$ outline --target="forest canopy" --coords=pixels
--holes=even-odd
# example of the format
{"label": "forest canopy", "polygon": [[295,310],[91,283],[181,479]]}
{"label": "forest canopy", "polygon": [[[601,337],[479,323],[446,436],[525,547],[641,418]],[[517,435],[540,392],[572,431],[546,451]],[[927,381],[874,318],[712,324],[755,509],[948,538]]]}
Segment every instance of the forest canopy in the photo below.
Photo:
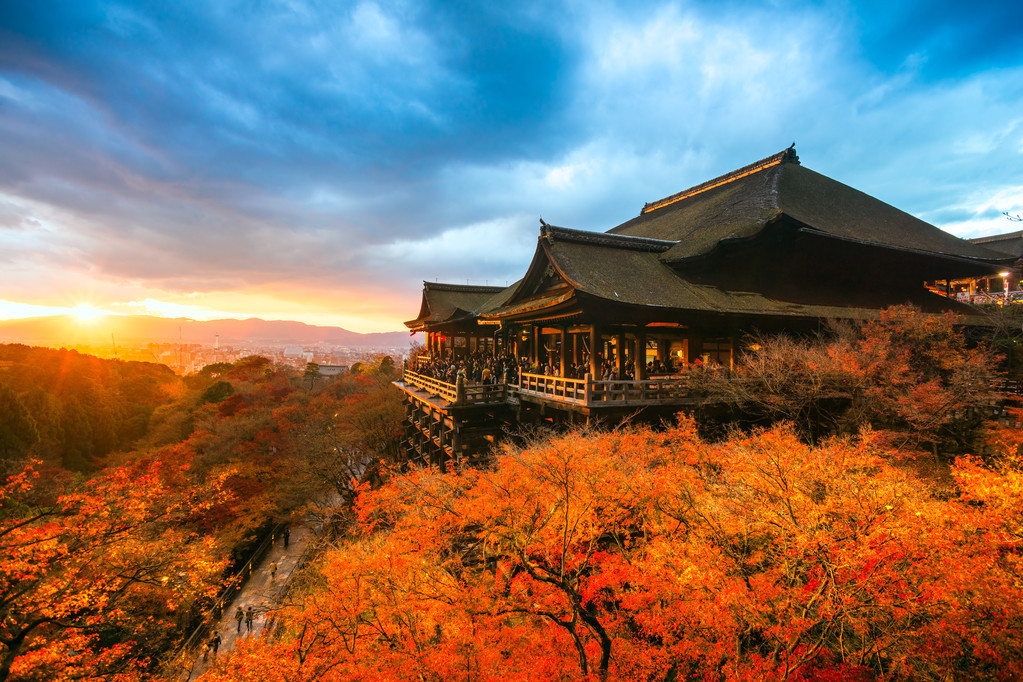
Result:
{"label": "forest canopy", "polygon": [[869,433],[807,446],[787,426],[705,443],[690,420],[662,432],[641,428],[609,433],[576,433],[523,448],[506,447],[491,469],[445,473],[424,469],[396,475],[380,489],[362,491],[357,533],[320,557],[302,595],[281,614],[287,625],[278,639],[252,642],[204,680],[496,679],[519,680],[829,679],[1017,679],[1023,675],[1023,603],[1020,556],[1023,474],[1012,452],[1021,440],[1011,432],[1003,467],[991,469],[966,456],[952,466],[953,485],[941,495],[900,466],[900,456]]}
{"label": "forest canopy", "polygon": [[354,497],[355,480],[377,460],[393,456],[401,429],[392,362],[378,358],[365,362],[362,374],[310,383],[294,371],[257,356],[212,366],[184,378],[159,365],[102,360],[73,352],[0,345],[0,434],[6,473],[0,489],[0,675],[0,680],[149,679],[162,674],[162,662],[209,613],[212,601],[269,528],[337,496]]}

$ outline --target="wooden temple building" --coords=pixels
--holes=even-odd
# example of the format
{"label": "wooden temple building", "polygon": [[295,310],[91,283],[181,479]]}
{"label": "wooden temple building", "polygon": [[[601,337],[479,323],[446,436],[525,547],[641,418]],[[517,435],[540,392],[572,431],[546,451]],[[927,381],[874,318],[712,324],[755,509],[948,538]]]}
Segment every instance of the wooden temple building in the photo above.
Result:
{"label": "wooden temple building", "polygon": [[890,305],[911,304],[927,312],[955,311],[970,316],[970,307],[929,290],[924,283],[986,277],[1002,270],[1015,259],[958,238],[885,203],[801,165],[793,147],[722,176],[645,205],[637,217],[600,233],[541,224],[536,250],[522,278],[507,288],[425,282],[419,316],[405,323],[411,331],[425,333],[426,359],[466,360],[477,354],[512,356],[532,368],[485,387],[430,378],[409,367],[399,385],[406,401],[409,451],[419,458],[441,464],[477,453],[505,427],[528,417],[558,420],[613,418],[643,409],[678,410],[700,399],[687,389],[686,368],[695,363],[731,368],[739,359],[749,333],[814,332],[831,319],[869,320]]}

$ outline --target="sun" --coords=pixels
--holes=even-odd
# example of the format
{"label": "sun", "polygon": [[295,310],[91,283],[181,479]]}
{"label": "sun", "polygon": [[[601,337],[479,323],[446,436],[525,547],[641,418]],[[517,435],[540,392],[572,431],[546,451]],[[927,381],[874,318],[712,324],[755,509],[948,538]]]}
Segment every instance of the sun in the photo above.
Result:
{"label": "sun", "polygon": [[82,321],[92,321],[101,316],[105,315],[106,313],[87,304],[81,304],[70,310],[71,314]]}

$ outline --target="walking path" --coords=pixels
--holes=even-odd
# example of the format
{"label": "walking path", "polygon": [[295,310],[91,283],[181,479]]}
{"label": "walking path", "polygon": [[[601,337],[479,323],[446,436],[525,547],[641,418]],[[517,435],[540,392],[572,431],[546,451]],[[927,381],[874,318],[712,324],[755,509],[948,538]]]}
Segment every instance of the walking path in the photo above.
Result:
{"label": "walking path", "polygon": [[[268,613],[271,609],[279,592],[289,579],[307,548],[316,537],[308,519],[291,525],[288,546],[284,547],[283,534],[277,537],[273,545],[253,569],[249,580],[236,594],[231,603],[226,605],[222,617],[215,630],[210,632],[210,637],[217,631],[222,638],[217,655],[211,651],[205,656],[199,655],[184,679],[193,681],[215,664],[217,658],[223,656],[234,648],[239,638],[260,637],[267,623]],[[243,618],[240,627],[234,617],[239,606],[246,612],[251,605],[255,617],[249,627]],[[272,578],[270,568],[273,562],[277,567],[276,575]],[[204,642],[199,652],[206,652]]]}

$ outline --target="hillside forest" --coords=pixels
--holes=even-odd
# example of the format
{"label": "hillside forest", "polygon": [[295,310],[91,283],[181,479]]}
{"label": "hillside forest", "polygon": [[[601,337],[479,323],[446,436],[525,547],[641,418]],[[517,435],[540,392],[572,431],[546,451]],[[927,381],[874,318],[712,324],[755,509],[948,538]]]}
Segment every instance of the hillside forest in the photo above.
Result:
{"label": "hillside forest", "polygon": [[400,407],[390,382],[396,377],[393,361],[386,356],[355,364],[349,374],[329,381],[254,357],[206,366],[200,373],[180,378],[163,365],[100,359],[71,351],[3,344],[0,348],[0,460],[4,470],[0,503],[0,680],[133,679],[159,674],[162,662],[203,618],[228,577],[272,525],[331,502],[348,509],[354,496],[354,480],[381,458],[394,459],[398,444]]}
{"label": "hillside forest", "polygon": [[[733,375],[695,369],[691,381],[734,407],[728,419],[695,410],[666,423],[553,431],[540,426],[504,439],[482,467],[439,470],[414,466],[400,457],[401,417],[390,359],[370,361],[349,376],[318,383],[254,357],[179,379],[154,367],[137,368],[153,399],[135,439],[66,457],[58,432],[34,418],[29,384],[7,380],[28,373],[6,354],[0,376],[20,417],[5,418],[7,482],[0,493],[0,541],[6,560],[0,584],[2,680],[84,679],[163,680],[163,662],[212,597],[234,558],[272,521],[309,510],[312,490],[330,495],[330,530],[278,606],[272,633],[242,642],[200,677],[207,682],[337,680],[1009,680],[1023,678],[1023,429],[1023,412],[1006,389],[1006,346],[1016,339],[964,328],[957,320],[898,307],[861,326],[838,325],[819,338],[757,338]],[[116,408],[131,367],[114,363],[89,376],[104,376],[108,418],[128,425],[130,410]],[[42,384],[57,415],[63,414],[59,368]]]}

